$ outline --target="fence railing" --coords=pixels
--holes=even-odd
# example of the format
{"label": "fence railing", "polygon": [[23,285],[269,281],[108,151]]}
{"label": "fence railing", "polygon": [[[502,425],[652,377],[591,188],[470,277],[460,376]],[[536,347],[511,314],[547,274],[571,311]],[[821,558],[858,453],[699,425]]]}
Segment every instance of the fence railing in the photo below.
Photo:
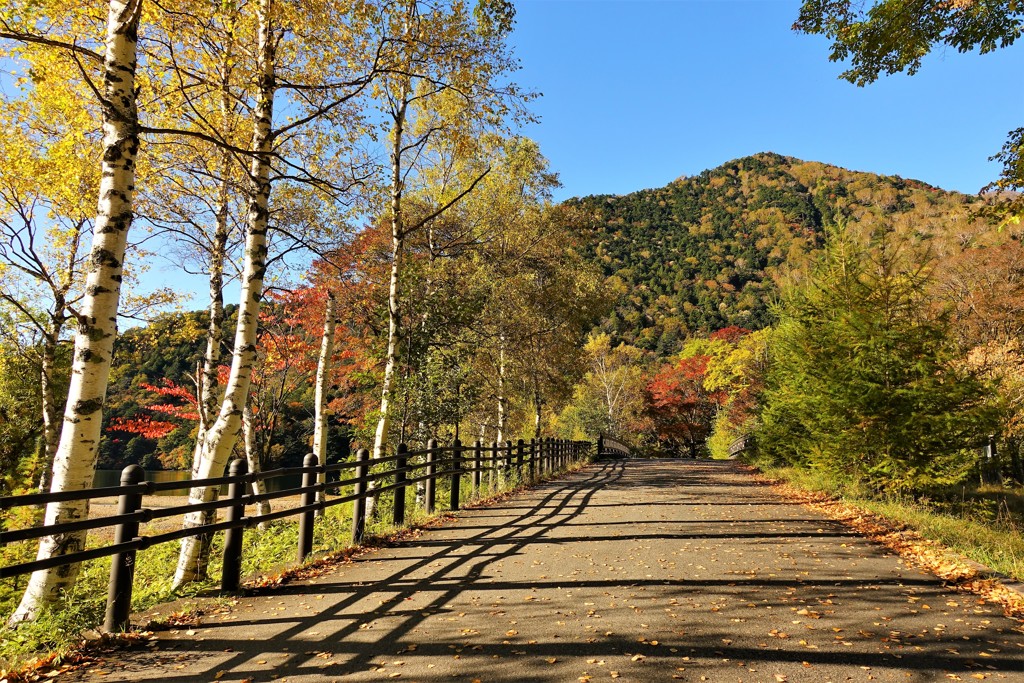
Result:
{"label": "fence railing", "polygon": [[728,448],[728,454],[730,458],[734,459],[747,452],[752,451],[755,447],[755,437],[750,434],[746,434],[739,437],[730,444]]}
{"label": "fence railing", "polygon": [[597,457],[614,458],[629,458],[633,456],[630,447],[618,438],[610,435],[603,434],[598,437],[597,446]]}
{"label": "fence railing", "polygon": [[[399,445],[394,455],[373,459],[365,449],[358,450],[355,460],[322,465],[313,454],[307,455],[302,466],[248,474],[246,460],[232,460],[227,476],[175,482],[144,482],[144,469],[134,464],[123,469],[120,486],[5,497],[0,498],[0,510],[58,502],[119,497],[117,515],[0,532],[0,544],[115,526],[114,544],[43,559],[0,567],[0,579],[113,555],[104,628],[114,633],[128,628],[137,552],[162,543],[224,531],[221,589],[227,592],[237,591],[241,583],[241,556],[244,529],[266,522],[293,516],[299,516],[298,562],[304,561],[313,551],[314,517],[320,511],[352,501],[352,544],[361,543],[365,534],[367,498],[392,494],[391,522],[400,527],[406,522],[406,487],[422,482],[424,486],[423,510],[430,515],[436,511],[439,481],[449,480],[449,510],[459,510],[463,477],[468,477],[471,496],[494,490],[511,479],[528,484],[597,454],[593,442],[544,439],[528,441],[465,445],[457,441],[445,447],[430,439],[425,449],[410,451],[405,444]],[[143,507],[143,496],[166,491],[228,485],[227,497],[209,502],[153,509]],[[166,517],[226,509],[224,521],[147,536],[139,536],[139,524]],[[302,474],[301,487],[260,494],[247,493],[255,481]],[[245,509],[259,502],[300,495],[299,507],[248,517]],[[351,477],[318,483],[319,476],[346,471]],[[350,486],[351,494],[338,491]],[[331,491],[338,497],[325,497]]]}

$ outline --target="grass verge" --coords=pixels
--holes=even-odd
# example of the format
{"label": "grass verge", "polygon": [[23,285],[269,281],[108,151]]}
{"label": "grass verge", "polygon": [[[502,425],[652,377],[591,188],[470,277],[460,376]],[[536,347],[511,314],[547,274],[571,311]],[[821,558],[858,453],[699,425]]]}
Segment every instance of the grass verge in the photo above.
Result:
{"label": "grass verge", "polygon": [[785,497],[802,503],[853,528],[857,531],[897,552],[907,560],[935,574],[952,585],[1002,604],[1009,615],[1024,619],[1024,594],[1007,584],[1024,583],[1024,525],[1018,517],[1005,515],[993,520],[972,505],[961,506],[951,504],[949,499],[873,499],[850,491],[821,475],[800,469],[760,466],[761,474],[778,488]]}

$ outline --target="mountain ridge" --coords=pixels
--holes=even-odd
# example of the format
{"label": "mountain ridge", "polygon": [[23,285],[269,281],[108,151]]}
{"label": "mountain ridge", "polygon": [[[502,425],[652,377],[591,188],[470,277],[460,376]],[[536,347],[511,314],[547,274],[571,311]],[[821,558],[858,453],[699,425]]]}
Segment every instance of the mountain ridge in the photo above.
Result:
{"label": "mountain ridge", "polygon": [[920,180],[847,169],[829,164],[764,152],[732,160],[694,176],[683,176],[660,188],[649,188],[622,195],[593,195],[565,200],[586,216],[581,234],[584,252],[601,267],[610,285],[620,296],[620,302],[601,327],[616,337],[662,355],[671,354],[688,334],[705,333],[732,325],[756,329],[771,323],[771,302],[778,292],[778,282],[785,272],[806,267],[823,246],[825,225],[846,222],[865,234],[882,226],[944,241],[958,231],[979,232],[969,210],[980,199],[955,191],[947,191]]}

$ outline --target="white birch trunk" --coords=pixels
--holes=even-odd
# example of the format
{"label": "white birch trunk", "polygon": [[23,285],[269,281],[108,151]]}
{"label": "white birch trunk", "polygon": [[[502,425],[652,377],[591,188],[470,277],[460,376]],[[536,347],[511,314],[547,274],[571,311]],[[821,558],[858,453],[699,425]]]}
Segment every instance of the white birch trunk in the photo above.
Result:
{"label": "white birch trunk", "polygon": [[[272,0],[260,0],[259,12],[258,62],[260,78],[251,148],[255,153],[250,166],[250,192],[247,219],[244,264],[231,370],[217,419],[208,429],[198,468],[192,468],[199,478],[221,476],[241,431],[243,411],[247,400],[256,353],[258,322],[266,264],[269,209],[273,110],[275,57],[271,23]],[[205,563],[203,543],[199,537],[183,539],[173,584],[175,588],[204,577]],[[188,500],[193,503],[207,502],[216,499],[217,487],[193,487]],[[184,528],[196,528],[205,522],[203,513],[193,513],[185,516]]]}
{"label": "white birch trunk", "polygon": [[542,414],[543,406],[539,391],[535,389],[535,394],[534,398],[535,402],[534,429],[535,438],[539,440],[541,438],[542,424]]}
{"label": "white birch trunk", "polygon": [[[139,144],[138,117],[135,88],[136,50],[142,0],[109,0],[103,72],[103,90],[107,105],[103,110],[102,170],[92,248],[86,267],[87,283],[78,321],[71,377],[61,434],[54,460],[51,491],[81,490],[92,487],[114,340],[127,234],[132,222],[136,160]],[[18,609],[10,616],[9,624],[34,619],[43,607],[56,601],[62,592],[73,586],[80,566],[76,564],[33,573]],[[37,557],[43,559],[85,549],[86,532],[48,536],[42,539]],[[88,516],[88,501],[48,504],[44,522],[46,526],[83,519]]]}
{"label": "white birch trunk", "polygon": [[[228,233],[228,182],[225,176],[221,182],[218,200],[215,234],[210,255],[209,278],[210,303],[208,309],[209,316],[206,347],[203,360],[199,370],[197,411],[199,416],[197,435],[192,464],[192,479],[199,478],[199,471],[206,440],[206,434],[217,408],[218,373],[221,356],[221,341],[224,323],[223,272],[226,256]],[[228,157],[226,152],[222,161],[222,171],[227,171]]]}
{"label": "white birch trunk", "polygon": [[57,419],[57,409],[53,386],[56,350],[64,321],[54,315],[50,328],[44,337],[40,379],[43,426],[42,460],[38,486],[40,491],[49,490],[52,480],[53,466],[60,435]]}
{"label": "white birch trunk", "polygon": [[[244,447],[249,473],[260,473],[262,470],[260,453],[256,443],[254,422],[250,406],[247,404],[243,413],[243,431]],[[266,493],[266,485],[264,480],[258,479],[252,482],[252,490],[255,495],[261,495]],[[257,505],[257,516],[263,516],[271,513],[271,503],[267,501],[259,501]],[[257,525],[260,530],[265,530],[268,524],[263,522]]]}
{"label": "white birch trunk", "polygon": [[506,364],[505,359],[505,348],[506,342],[504,334],[501,334],[499,338],[499,357],[497,387],[497,409],[496,440],[499,444],[503,443],[507,410],[506,402],[505,389]]}
{"label": "white birch trunk", "polygon": [[[392,170],[391,187],[392,264],[389,285],[389,317],[388,342],[381,396],[380,410],[375,435],[372,458],[377,459],[385,456],[391,417],[391,398],[401,333],[401,300],[399,287],[403,264],[405,231],[402,202],[403,196],[402,161],[402,151],[409,84],[407,79],[402,87],[402,104],[396,113],[392,138],[391,163]],[[367,500],[367,517],[373,518],[377,496],[370,496]],[[371,482],[369,488],[374,490],[376,482]]]}
{"label": "white birch trunk", "polygon": [[[209,289],[210,301],[208,311],[207,343],[199,379],[199,398],[197,402],[199,418],[198,432],[192,463],[192,477],[197,479],[199,466],[205,447],[206,432],[212,422],[217,409],[219,378],[218,372],[221,356],[221,343],[224,321],[223,280],[224,265],[227,257],[228,227],[230,192],[229,179],[234,161],[230,152],[222,150],[220,162],[220,179],[215,216],[215,229],[210,253],[209,276]],[[227,122],[232,115],[231,101],[229,91],[233,66],[233,43],[229,43],[221,61],[221,94],[220,109],[223,120]]]}
{"label": "white birch trunk", "polygon": [[[315,411],[313,443],[313,453],[318,459],[318,463],[322,465],[326,463],[327,449],[327,395],[330,365],[333,351],[336,322],[336,300],[334,294],[328,289],[326,296],[324,324],[315,383]],[[326,473],[321,471],[318,475],[318,483],[322,484],[326,483]],[[322,502],[326,496],[324,490],[316,493],[318,501]],[[321,516],[324,512],[318,509],[317,516]]]}

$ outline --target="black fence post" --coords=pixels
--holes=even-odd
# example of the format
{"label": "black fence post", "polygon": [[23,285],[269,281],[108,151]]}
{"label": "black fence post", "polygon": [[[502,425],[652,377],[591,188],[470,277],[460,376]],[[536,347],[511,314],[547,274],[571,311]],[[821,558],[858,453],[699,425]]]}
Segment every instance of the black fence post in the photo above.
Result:
{"label": "black fence post", "polygon": [[427,443],[426,464],[426,471],[428,478],[425,483],[425,510],[427,514],[433,514],[436,506],[436,475],[437,443],[436,439],[429,439]]}
{"label": "black fence post", "polygon": [[490,452],[489,454],[490,466],[488,474],[488,487],[490,492],[494,491],[496,487],[497,481],[498,451],[498,446],[497,442],[492,441],[490,445]]}
{"label": "black fence post", "polygon": [[456,439],[453,443],[452,452],[453,450],[453,463],[451,479],[450,502],[450,508],[453,512],[459,510],[460,502],[461,469],[462,453],[462,445],[460,440]]}
{"label": "black fence post", "polygon": [[474,444],[473,455],[474,462],[472,479],[473,485],[473,495],[478,497],[481,483],[482,465],[482,445],[480,440],[476,440]]}
{"label": "black fence post", "polygon": [[516,469],[518,477],[521,483],[524,478],[524,453],[525,443],[523,439],[518,439],[516,447]]}
{"label": "black fence post", "polygon": [[396,487],[394,491],[393,512],[393,524],[398,527],[403,526],[405,521],[406,485],[406,471],[407,463],[406,454],[409,448],[403,443],[398,445],[397,449],[395,465],[395,481]]}
{"label": "black fence post", "polygon": [[596,451],[596,457],[600,458],[604,451],[604,439],[603,434],[599,434],[597,440]]}
{"label": "black fence post", "polygon": [[503,450],[501,473],[502,476],[501,481],[504,486],[509,480],[511,467],[513,456],[513,445],[511,440],[506,440]]}
{"label": "black fence post", "polygon": [[[299,516],[298,562],[303,563],[312,552],[315,510],[308,510]],[[314,469],[318,464],[318,457],[311,453],[306,455],[303,461],[303,467],[308,469],[303,473],[301,485],[303,489],[299,503],[303,507],[310,506],[315,503],[316,493],[313,489],[317,480],[317,473]]]}
{"label": "black fence post", "polygon": [[531,482],[536,479],[537,463],[538,454],[537,447],[537,438],[532,438],[530,442],[530,454],[529,469]]}
{"label": "black fence post", "polygon": [[[225,592],[233,592],[239,590],[241,575],[241,558],[244,528],[240,525],[235,528],[226,529],[224,541],[221,590]],[[247,462],[243,459],[235,459],[230,463],[228,473],[230,477],[237,478],[229,483],[227,496],[230,500],[235,501],[235,505],[227,508],[226,521],[239,523],[244,518],[245,512],[244,498],[247,488],[247,483],[244,479],[247,472]]]}
{"label": "black fence post", "polygon": [[[131,550],[114,555],[110,573],[104,630],[112,633],[126,630],[129,626],[135,566],[136,550]],[[134,513],[141,508],[142,498],[141,492],[124,493],[119,497],[118,514],[123,515]],[[138,534],[139,522],[136,520],[119,523],[115,531],[115,544],[131,542]],[[143,468],[138,465],[129,465],[123,469],[120,482],[120,486],[132,486],[142,483],[145,474]]]}
{"label": "black fence post", "polygon": [[369,456],[368,450],[364,448],[357,451],[356,480],[354,493],[357,497],[353,502],[353,513],[351,535],[352,545],[358,545],[362,543],[365,531],[366,511],[366,495],[369,483],[364,479],[368,476],[369,469],[367,463]]}

